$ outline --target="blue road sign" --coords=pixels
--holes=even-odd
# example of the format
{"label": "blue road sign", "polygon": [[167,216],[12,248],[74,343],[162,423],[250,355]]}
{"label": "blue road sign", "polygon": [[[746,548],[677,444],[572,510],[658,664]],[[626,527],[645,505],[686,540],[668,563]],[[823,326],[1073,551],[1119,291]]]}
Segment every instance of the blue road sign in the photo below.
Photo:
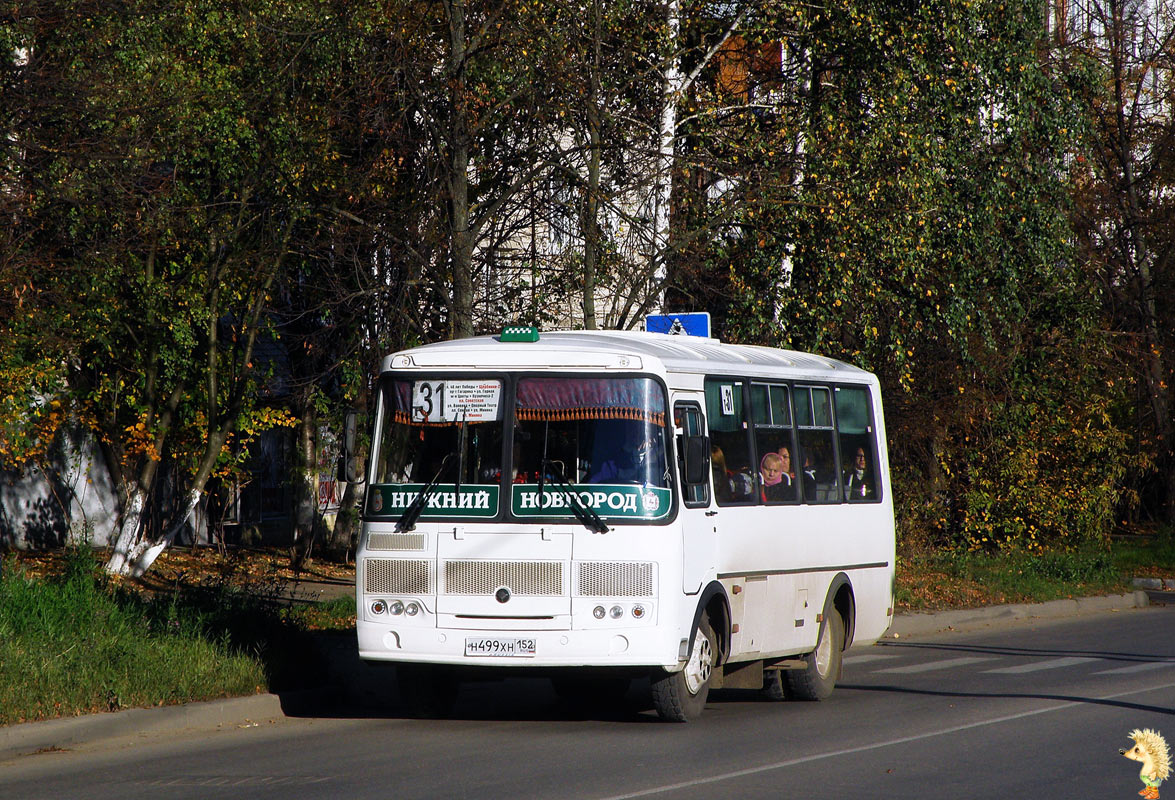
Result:
{"label": "blue road sign", "polygon": [[707,311],[689,313],[650,315],[646,316],[645,329],[649,332],[664,333],[705,337],[711,337],[710,315]]}

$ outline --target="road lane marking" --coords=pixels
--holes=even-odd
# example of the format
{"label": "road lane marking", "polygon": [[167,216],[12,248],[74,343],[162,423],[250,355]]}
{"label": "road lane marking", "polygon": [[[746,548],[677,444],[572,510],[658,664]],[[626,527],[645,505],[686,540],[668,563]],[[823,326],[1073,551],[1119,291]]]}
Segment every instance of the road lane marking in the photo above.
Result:
{"label": "road lane marking", "polygon": [[1062,668],[1084,663],[1103,660],[1096,657],[1062,657],[1011,667],[998,668],[984,671],[989,674],[1022,674],[1052,669]]}
{"label": "road lane marking", "polygon": [[886,660],[898,658],[902,656],[886,654],[864,654],[846,657],[842,661],[843,664],[848,665],[864,663],[880,660]]}
{"label": "road lane marking", "polygon": [[875,674],[915,674],[994,660],[994,657],[959,657],[948,659],[900,667],[894,667],[876,670]]}
{"label": "road lane marking", "polygon": [[1036,710],[1017,713],[983,721],[945,728],[940,730],[849,748],[827,752],[681,782],[654,787],[630,793],[605,797],[598,800],[628,800],[717,783],[733,779],[754,775],[821,760],[875,750],[890,746],[903,744],[1054,712],[1084,705],[1090,702],[1102,702],[1132,695],[1166,690],[1175,688],[1175,682],[1162,685],[1115,693],[1081,701],[1070,701]]}
{"label": "road lane marking", "polygon": [[1156,662],[1147,662],[1137,663],[1129,666],[1105,670],[1092,674],[1098,675],[1115,674],[1126,674],[1144,672],[1156,669],[1164,668],[1175,667],[1175,661],[1158,661]]}

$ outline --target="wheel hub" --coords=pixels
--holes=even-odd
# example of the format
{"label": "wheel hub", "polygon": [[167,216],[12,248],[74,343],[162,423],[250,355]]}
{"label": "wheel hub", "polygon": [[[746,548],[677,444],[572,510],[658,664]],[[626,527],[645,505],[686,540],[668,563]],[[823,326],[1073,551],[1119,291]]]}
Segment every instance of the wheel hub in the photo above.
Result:
{"label": "wheel hub", "polygon": [[709,638],[699,631],[696,635],[690,658],[684,669],[684,674],[686,686],[691,695],[696,695],[708,681],[712,672],[714,660],[713,650]]}
{"label": "wheel hub", "polygon": [[815,664],[817,672],[821,677],[826,677],[829,671],[832,652],[831,636],[827,622],[822,628],[815,656]]}

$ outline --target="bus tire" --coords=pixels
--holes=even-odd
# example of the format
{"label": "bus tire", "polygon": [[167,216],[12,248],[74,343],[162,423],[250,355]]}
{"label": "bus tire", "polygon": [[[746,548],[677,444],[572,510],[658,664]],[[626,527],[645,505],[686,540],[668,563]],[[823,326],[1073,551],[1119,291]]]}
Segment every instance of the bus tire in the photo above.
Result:
{"label": "bus tire", "polygon": [[830,603],[821,626],[815,650],[803,658],[807,662],[805,668],[786,672],[789,691],[798,699],[816,701],[827,699],[831,695],[840,673],[844,640],[844,624],[839,612]]}
{"label": "bus tire", "polygon": [[653,704],[660,718],[667,721],[686,722],[697,718],[703,711],[708,695],[712,676],[718,660],[717,640],[709,621],[708,614],[702,613],[689,658],[684,668],[679,671],[655,676],[651,685]]}
{"label": "bus tire", "polygon": [[402,663],[397,665],[397,681],[402,705],[407,715],[416,718],[445,718],[451,716],[455,705],[459,688],[459,682],[451,672],[443,667],[425,664]]}

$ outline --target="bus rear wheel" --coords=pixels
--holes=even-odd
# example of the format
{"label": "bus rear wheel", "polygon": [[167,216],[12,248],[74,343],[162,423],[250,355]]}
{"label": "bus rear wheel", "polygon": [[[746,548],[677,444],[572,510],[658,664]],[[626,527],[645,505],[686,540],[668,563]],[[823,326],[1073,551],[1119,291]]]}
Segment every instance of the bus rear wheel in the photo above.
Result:
{"label": "bus rear wheel", "polygon": [[702,614],[688,660],[683,669],[654,678],[651,687],[654,707],[660,718],[667,721],[684,722],[696,719],[703,711],[709,692],[711,679],[718,660],[717,640],[706,613]]}
{"label": "bus rear wheel", "polygon": [[831,694],[840,675],[844,640],[844,624],[839,612],[833,607],[825,612],[818,638],[816,649],[805,657],[806,665],[803,669],[787,671],[786,677],[791,695],[799,699],[817,701],[827,699]]}

